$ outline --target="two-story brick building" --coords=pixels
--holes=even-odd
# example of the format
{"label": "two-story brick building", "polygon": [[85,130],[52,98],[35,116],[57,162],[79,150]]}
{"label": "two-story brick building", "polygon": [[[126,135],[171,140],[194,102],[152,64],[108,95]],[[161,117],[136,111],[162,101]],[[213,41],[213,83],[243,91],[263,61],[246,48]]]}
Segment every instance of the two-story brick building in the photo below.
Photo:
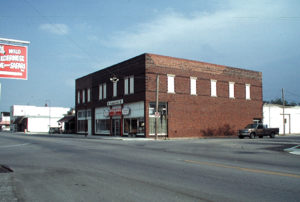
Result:
{"label": "two-story brick building", "polygon": [[144,137],[154,137],[155,131],[155,110],[157,82],[157,76],[159,76],[159,110],[158,127],[158,135],[163,135],[170,138],[185,137],[201,137],[206,130],[222,128],[226,124],[234,131],[256,120],[262,120],[262,73],[258,72],[195,61],[175,58],[146,53],[112,66],[82,77],[76,80],[76,106],[77,132],[92,135],[132,135]]}

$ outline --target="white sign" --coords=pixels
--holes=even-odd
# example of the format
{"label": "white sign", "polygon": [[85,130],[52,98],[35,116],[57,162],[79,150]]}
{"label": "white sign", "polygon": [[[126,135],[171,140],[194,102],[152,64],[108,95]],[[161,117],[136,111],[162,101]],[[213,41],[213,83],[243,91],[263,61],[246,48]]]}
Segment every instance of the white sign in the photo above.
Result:
{"label": "white sign", "polygon": [[126,115],[125,116],[130,114],[130,108],[126,107],[125,106],[122,110],[122,115]]}
{"label": "white sign", "polygon": [[110,106],[123,104],[123,99],[119,99],[119,100],[108,101],[107,104],[107,106]]}

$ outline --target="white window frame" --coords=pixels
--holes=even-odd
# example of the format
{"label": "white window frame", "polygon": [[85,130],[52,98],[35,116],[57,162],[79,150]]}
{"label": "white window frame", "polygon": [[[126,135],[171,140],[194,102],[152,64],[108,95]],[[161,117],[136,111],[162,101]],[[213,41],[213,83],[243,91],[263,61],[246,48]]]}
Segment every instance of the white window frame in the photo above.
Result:
{"label": "white window frame", "polygon": [[113,97],[117,97],[117,82],[113,82]]}
{"label": "white window frame", "polygon": [[101,84],[103,85],[103,99],[106,99],[107,97],[107,87],[106,83]]}
{"label": "white window frame", "polygon": [[91,100],[91,91],[90,87],[87,91],[87,102],[90,102]]}
{"label": "white window frame", "polygon": [[245,90],[246,96],[246,100],[251,100],[251,85],[249,84],[245,84]]}
{"label": "white window frame", "polygon": [[235,98],[235,82],[229,82],[229,98]]}
{"label": "white window frame", "polygon": [[130,76],[130,94],[134,94],[134,76]]}
{"label": "white window frame", "polygon": [[197,95],[197,78],[195,77],[190,77],[190,91],[191,95]]}
{"label": "white window frame", "polygon": [[211,97],[217,97],[217,80],[211,80]]}
{"label": "white window frame", "polygon": [[124,80],[124,94],[127,95],[128,95],[128,86],[129,82],[128,81],[128,77],[125,77]]}
{"label": "white window frame", "polygon": [[99,87],[99,100],[102,100],[103,98],[103,84],[100,84]]}
{"label": "white window frame", "polygon": [[167,76],[168,80],[168,93],[175,93],[175,75],[168,74]]}
{"label": "white window frame", "polygon": [[77,94],[77,103],[80,104],[80,96],[81,98],[80,93],[81,95],[80,91],[80,89]]}
{"label": "white window frame", "polygon": [[85,103],[85,90],[82,90],[82,103]]}

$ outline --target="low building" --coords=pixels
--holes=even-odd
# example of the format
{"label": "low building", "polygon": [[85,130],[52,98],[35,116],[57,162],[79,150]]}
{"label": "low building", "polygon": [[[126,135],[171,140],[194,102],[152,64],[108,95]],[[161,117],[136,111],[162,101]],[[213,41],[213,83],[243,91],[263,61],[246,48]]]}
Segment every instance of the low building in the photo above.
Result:
{"label": "low building", "polygon": [[17,105],[13,105],[11,108],[11,113],[10,111],[11,117],[11,130],[13,131],[28,132],[49,132],[49,129],[53,127],[54,128],[59,128],[58,120],[62,118],[70,109],[71,108],[55,107],[41,107],[37,106]]}
{"label": "low building", "polygon": [[267,127],[275,127],[279,128],[280,135],[281,134],[295,134],[295,133],[299,134],[300,132],[300,106],[284,106],[284,110],[282,105],[272,104],[264,104],[263,107],[263,123],[267,125],[269,126]]}
{"label": "low building", "polygon": [[10,113],[8,112],[1,112],[0,115],[0,131],[9,131],[10,129]]}
{"label": "low building", "polygon": [[[192,137],[199,137],[207,135],[214,135],[223,130],[235,131],[249,123],[262,120],[262,73],[219,65],[146,53],[112,66],[76,79],[76,92],[75,96],[77,132],[92,135],[104,135],[153,137],[157,134],[171,138]],[[158,112],[156,112],[156,91],[158,95]]]}
{"label": "low building", "polygon": [[76,132],[75,127],[75,110],[73,109],[71,109],[68,113],[64,115],[64,117],[59,120],[58,121],[59,124],[61,128],[61,131],[62,133],[71,134]]}

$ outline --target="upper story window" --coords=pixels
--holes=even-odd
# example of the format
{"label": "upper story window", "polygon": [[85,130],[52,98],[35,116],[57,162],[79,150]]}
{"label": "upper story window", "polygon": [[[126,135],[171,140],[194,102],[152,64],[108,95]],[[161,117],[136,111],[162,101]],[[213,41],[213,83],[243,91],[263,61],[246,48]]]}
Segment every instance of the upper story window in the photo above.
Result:
{"label": "upper story window", "polygon": [[134,92],[134,76],[128,76],[130,77],[125,77],[124,80],[124,94],[126,95],[135,93]]}
{"label": "upper story window", "polygon": [[167,75],[168,79],[168,93],[175,93],[175,75]]}
{"label": "upper story window", "polygon": [[82,90],[82,103],[85,103],[85,90]]}
{"label": "upper story window", "polygon": [[125,77],[124,80],[124,94],[127,95],[128,93],[128,88],[129,84],[128,79],[129,81],[128,77]]}
{"label": "upper story window", "polygon": [[130,76],[130,94],[134,94],[134,76]]}
{"label": "upper story window", "polygon": [[77,94],[77,103],[80,104],[80,98],[81,100],[80,95],[80,91],[78,91]]}
{"label": "upper story window", "polygon": [[91,100],[91,91],[90,87],[87,91],[87,102],[90,102]]}
{"label": "upper story window", "polygon": [[229,98],[235,98],[234,91],[234,87],[235,83],[233,82],[229,82]]}
{"label": "upper story window", "polygon": [[106,98],[106,83],[102,83],[104,84],[100,84],[99,87],[99,100],[107,99]]}
{"label": "upper story window", "polygon": [[211,80],[211,96],[213,97],[217,97],[217,80]]}
{"label": "upper story window", "polygon": [[117,82],[113,82],[113,97],[116,97],[117,95]]}
{"label": "upper story window", "polygon": [[191,77],[190,80],[190,91],[191,95],[197,95],[196,83],[197,79],[196,77]]}
{"label": "upper story window", "polygon": [[251,95],[250,90],[251,85],[250,84],[246,84],[245,86],[246,90],[245,88],[246,92],[246,99],[249,100],[251,99]]}

